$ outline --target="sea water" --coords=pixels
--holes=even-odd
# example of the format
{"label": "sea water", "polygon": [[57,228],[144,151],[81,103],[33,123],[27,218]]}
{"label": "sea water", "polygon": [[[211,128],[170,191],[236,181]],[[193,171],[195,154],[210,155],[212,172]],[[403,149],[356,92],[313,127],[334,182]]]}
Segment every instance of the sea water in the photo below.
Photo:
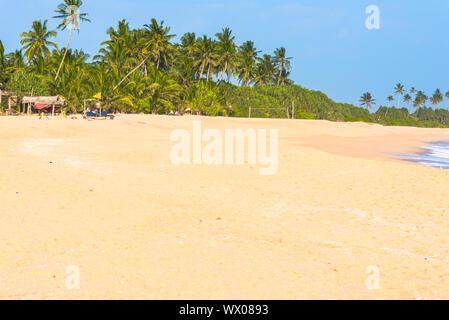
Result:
{"label": "sea water", "polygon": [[396,156],[400,156],[405,160],[417,163],[428,166],[449,170],[449,142],[433,142],[422,148],[425,150],[423,153],[416,155],[408,155],[396,154]]}

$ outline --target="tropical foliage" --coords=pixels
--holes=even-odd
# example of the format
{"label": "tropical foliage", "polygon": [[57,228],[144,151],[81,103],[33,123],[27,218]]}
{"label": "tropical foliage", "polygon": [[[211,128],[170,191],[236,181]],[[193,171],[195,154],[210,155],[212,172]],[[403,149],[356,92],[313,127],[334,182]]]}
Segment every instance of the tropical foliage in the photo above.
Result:
{"label": "tropical foliage", "polygon": [[104,108],[128,112],[149,113],[190,112],[206,115],[233,114],[229,104],[230,88],[236,87],[235,83],[251,88],[255,86],[290,86],[293,82],[288,78],[291,68],[291,58],[287,57],[285,48],[279,48],[271,55],[265,54],[261,57],[253,42],[247,41],[240,45],[236,43],[234,34],[230,28],[224,28],[213,38],[187,33],[176,43],[170,27],[154,18],[140,28],[132,29],[126,20],[119,21],[117,27],[110,27],[106,32],[108,39],[102,43],[98,53],[92,57],[83,51],[70,48],[73,31],[78,30],[81,22],[90,22],[87,13],[83,13],[83,0],[65,0],[56,9],[54,18],[59,20],[58,31],[69,30],[67,45],[62,50],[52,41],[57,35],[56,31],[48,30],[46,21],[33,21],[31,30],[21,33],[22,48],[6,55],[0,41],[0,82],[9,90],[21,95],[59,95],[65,98],[71,111],[75,112],[83,109],[85,101],[101,96],[101,103]]}
{"label": "tropical foliage", "polygon": [[[60,32],[69,31],[66,45],[62,50],[55,44],[56,32],[47,28],[48,20],[34,21],[31,25],[31,29],[20,34],[22,47],[7,54],[0,40],[0,86],[21,95],[59,95],[65,98],[71,111],[78,112],[94,97],[98,97],[103,108],[118,111],[141,113],[153,113],[188,112],[210,116],[263,117],[310,119],[325,119],[337,121],[360,121],[399,125],[440,126],[449,124],[449,112],[441,109],[444,98],[449,99],[449,92],[443,94],[438,88],[430,98],[422,91],[411,88],[408,93],[403,84],[397,84],[392,95],[388,98],[389,106],[397,98],[396,108],[382,106],[373,114],[369,110],[377,104],[371,93],[367,92],[360,97],[360,107],[349,104],[334,102],[322,92],[309,90],[295,84],[290,78],[292,60],[284,47],[280,47],[271,54],[261,52],[251,40],[238,44],[231,28],[224,28],[212,37],[206,35],[200,36],[190,32],[179,37],[179,41],[175,41],[176,36],[164,22],[152,18],[140,28],[132,29],[128,21],[122,19],[116,26],[106,29],[107,40],[101,43],[98,52],[91,56],[81,50],[69,48],[74,31],[79,30],[81,22],[90,22],[88,14],[83,12],[83,0],[65,0],[56,8],[54,17],[59,23],[57,28]],[[408,105],[409,110],[399,107],[402,100]],[[428,101],[435,109],[429,108]],[[416,112],[410,113],[413,106]]]}

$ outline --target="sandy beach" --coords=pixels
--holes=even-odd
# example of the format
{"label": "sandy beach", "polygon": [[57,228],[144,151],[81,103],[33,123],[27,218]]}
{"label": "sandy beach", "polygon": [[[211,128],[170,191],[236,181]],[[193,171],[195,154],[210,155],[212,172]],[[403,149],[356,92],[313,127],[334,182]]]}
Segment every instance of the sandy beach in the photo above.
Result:
{"label": "sandy beach", "polygon": [[[426,142],[449,141],[449,129],[426,129],[324,121],[280,120],[122,115],[113,120],[52,119],[40,120],[36,117],[0,117],[0,299],[418,299],[449,299],[449,172],[402,161],[388,154],[395,153],[417,153]],[[279,129],[280,147],[278,174],[262,177],[255,165],[175,166],[170,161],[170,132],[180,128],[191,130],[193,120],[200,120],[205,128]],[[80,289],[67,288],[67,280],[72,266],[79,267]],[[379,288],[368,288],[367,283],[374,266],[378,271]]]}

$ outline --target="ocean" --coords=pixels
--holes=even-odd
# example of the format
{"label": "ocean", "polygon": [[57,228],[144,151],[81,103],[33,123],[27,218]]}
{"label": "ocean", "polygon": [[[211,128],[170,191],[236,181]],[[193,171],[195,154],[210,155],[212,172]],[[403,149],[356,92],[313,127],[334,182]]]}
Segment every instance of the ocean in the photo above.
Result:
{"label": "ocean", "polygon": [[418,163],[424,165],[442,169],[449,170],[449,142],[433,142],[422,148],[426,150],[422,154],[414,155],[407,155],[397,154],[395,155],[403,158],[407,161]]}

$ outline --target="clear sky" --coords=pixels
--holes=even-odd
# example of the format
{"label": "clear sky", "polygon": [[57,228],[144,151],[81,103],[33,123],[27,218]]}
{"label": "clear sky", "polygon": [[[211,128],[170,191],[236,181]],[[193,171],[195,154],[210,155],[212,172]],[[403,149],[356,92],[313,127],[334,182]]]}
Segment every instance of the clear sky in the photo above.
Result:
{"label": "clear sky", "polygon": [[[253,40],[257,48],[271,54],[277,47],[286,46],[288,56],[294,57],[292,64],[292,80],[309,89],[321,90],[336,101],[357,104],[361,94],[368,91],[372,93],[378,104],[386,104],[386,97],[392,94],[394,85],[399,82],[405,85],[407,89],[413,86],[429,95],[438,87],[444,92],[449,91],[449,1],[445,0],[274,0],[131,0],[84,0],[82,12],[88,12],[92,23],[83,23],[79,34],[75,34],[71,47],[81,49],[92,55],[96,54],[100,43],[106,39],[106,28],[117,25],[118,20],[126,18],[134,28],[149,22],[152,17],[165,22],[179,36],[188,31],[212,36],[224,27],[231,27],[238,42]],[[57,21],[51,18],[54,14],[54,10],[61,0],[0,0],[0,37],[8,52],[20,47],[19,32],[29,30],[34,19],[49,19],[50,29],[56,29]],[[380,30],[368,30],[364,24],[368,16],[365,11],[368,5],[377,5],[380,10]],[[57,42],[62,47],[66,43],[68,32],[58,33]]]}

